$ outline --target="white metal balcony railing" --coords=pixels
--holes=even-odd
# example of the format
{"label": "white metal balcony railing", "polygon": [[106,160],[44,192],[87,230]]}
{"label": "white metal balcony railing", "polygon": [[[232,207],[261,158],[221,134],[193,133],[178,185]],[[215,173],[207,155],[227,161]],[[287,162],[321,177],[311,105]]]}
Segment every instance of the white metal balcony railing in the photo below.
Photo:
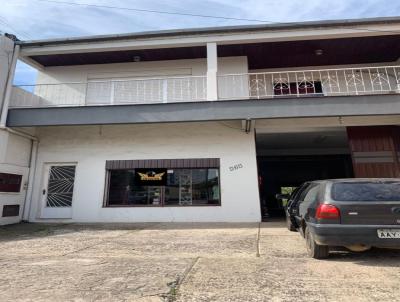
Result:
{"label": "white metal balcony railing", "polygon": [[221,75],[218,80],[219,90],[219,99],[249,99],[288,97],[323,96],[348,95],[388,94],[400,92],[400,66],[381,66],[379,67],[368,67],[310,70],[269,72],[261,73],[235,74]]}
{"label": "white metal balcony railing", "polygon": [[[389,94],[400,93],[400,66],[381,66],[377,67],[367,67],[289,71],[218,75],[218,100],[241,99],[259,99],[289,97],[324,96],[348,95]],[[96,81],[85,83],[43,84],[36,85],[14,86],[10,107],[37,107],[70,106],[111,105],[130,104],[206,101],[207,89],[206,84],[207,80],[205,76],[187,76],[189,77],[101,81]]]}
{"label": "white metal balcony railing", "polygon": [[14,86],[10,104],[10,107],[42,107],[75,106],[108,105],[140,104],[155,103],[179,102],[202,101],[206,99],[206,76],[189,76],[187,77],[177,77],[125,80],[101,81],[92,81],[85,83],[71,83],[49,84],[26,85]]}

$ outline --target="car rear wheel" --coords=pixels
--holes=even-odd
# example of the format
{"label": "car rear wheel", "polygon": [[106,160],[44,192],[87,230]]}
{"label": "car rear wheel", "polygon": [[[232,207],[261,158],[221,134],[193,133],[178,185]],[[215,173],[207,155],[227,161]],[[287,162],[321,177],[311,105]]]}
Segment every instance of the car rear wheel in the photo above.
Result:
{"label": "car rear wheel", "polygon": [[329,247],[324,245],[320,245],[315,242],[313,234],[310,231],[308,227],[306,227],[305,231],[305,235],[307,250],[309,256],[315,259],[324,259],[328,257],[329,255]]}
{"label": "car rear wheel", "polygon": [[297,231],[290,218],[291,217],[286,216],[286,221],[287,229],[290,231],[295,232]]}

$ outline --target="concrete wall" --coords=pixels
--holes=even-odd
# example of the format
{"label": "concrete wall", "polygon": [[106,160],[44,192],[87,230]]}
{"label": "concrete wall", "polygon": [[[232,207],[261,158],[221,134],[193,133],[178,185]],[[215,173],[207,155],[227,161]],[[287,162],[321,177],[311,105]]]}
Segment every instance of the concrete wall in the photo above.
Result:
{"label": "concrete wall", "polygon": [[[41,192],[46,185],[42,178],[45,163],[77,163],[72,212],[72,221],[79,222],[134,222],[153,221],[260,221],[260,215],[254,133],[247,134],[241,131],[241,122],[218,123],[214,122],[206,123],[190,123],[104,126],[66,127],[41,127],[37,134],[40,138],[37,167],[34,186],[32,210],[30,217],[32,221],[46,221],[40,219],[42,211]],[[166,158],[220,158],[221,206],[202,207],[126,208],[103,208],[103,201],[105,178],[105,160],[160,159]],[[230,167],[241,164],[242,168],[232,171]]]}

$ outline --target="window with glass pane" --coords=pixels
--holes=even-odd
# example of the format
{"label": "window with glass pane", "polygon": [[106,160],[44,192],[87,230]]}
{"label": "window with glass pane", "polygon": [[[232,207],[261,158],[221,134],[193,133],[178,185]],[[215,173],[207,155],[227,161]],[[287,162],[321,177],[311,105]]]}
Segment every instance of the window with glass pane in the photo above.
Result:
{"label": "window with glass pane", "polygon": [[109,182],[107,204],[109,206],[186,206],[217,205],[221,204],[220,203],[219,170],[214,168],[192,169],[149,169],[109,170]]}
{"label": "window with glass pane", "polygon": [[108,205],[159,205],[161,201],[161,186],[146,186],[138,185],[135,181],[135,170],[111,170],[110,172],[108,196]]}

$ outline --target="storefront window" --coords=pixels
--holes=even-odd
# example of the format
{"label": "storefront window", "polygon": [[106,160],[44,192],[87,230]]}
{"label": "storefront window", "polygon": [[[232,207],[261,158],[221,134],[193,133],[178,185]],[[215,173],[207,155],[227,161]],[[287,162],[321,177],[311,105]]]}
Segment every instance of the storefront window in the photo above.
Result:
{"label": "storefront window", "polygon": [[150,169],[108,170],[108,188],[106,206],[185,206],[220,205],[219,169],[215,168],[183,169],[185,168],[165,169]]}

